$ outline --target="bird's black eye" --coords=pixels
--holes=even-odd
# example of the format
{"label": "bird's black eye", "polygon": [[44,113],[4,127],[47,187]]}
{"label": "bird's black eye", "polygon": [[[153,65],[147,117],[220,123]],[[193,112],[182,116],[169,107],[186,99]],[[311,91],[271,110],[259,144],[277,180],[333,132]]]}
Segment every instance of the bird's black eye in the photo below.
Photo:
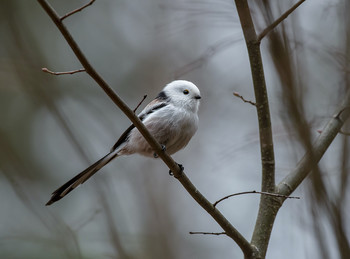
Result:
{"label": "bird's black eye", "polygon": [[185,95],[189,94],[189,92],[186,88],[183,92]]}

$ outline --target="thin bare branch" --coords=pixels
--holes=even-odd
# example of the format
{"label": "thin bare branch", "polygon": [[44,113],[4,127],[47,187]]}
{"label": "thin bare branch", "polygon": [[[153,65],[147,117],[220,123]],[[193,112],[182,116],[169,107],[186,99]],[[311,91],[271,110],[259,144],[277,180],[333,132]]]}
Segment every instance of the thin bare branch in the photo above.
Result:
{"label": "thin bare branch", "polygon": [[85,5],[70,12],[61,17],[60,18],[61,22],[62,21],[68,17],[76,13],[81,11],[87,7],[91,5],[95,2],[95,0],[91,0],[90,2]]}
{"label": "thin bare branch", "polygon": [[222,201],[234,196],[242,195],[247,194],[258,194],[271,196],[284,198],[287,199],[287,198],[292,199],[300,199],[300,197],[292,196],[288,196],[275,193],[261,192],[253,190],[254,191],[248,191],[236,193],[226,196],[220,199],[214,203],[213,204],[214,207],[216,207],[218,203],[222,202]]}
{"label": "thin bare branch", "polygon": [[189,234],[195,234],[210,235],[218,235],[216,236],[221,235],[226,235],[226,232],[189,232]]}
{"label": "thin bare branch", "polygon": [[147,95],[144,95],[143,98],[136,107],[133,111],[135,114],[136,111],[147,97]]}
{"label": "thin bare branch", "polygon": [[162,147],[150,133],[138,117],[134,113],[121,99],[92,66],[61,20],[57,13],[46,0],[37,0],[42,7],[50,17],[57,27],[86,71],[106,93],[109,97],[131,121],[140,132],[153,149],[159,156],[173,173],[175,178],[180,182],[187,191],[200,206],[210,214],[217,223],[221,226],[228,236],[234,240],[242,250],[246,257],[250,258],[258,253],[256,248],[249,243],[232,225],[224,216],[224,215],[211,204],[192,183],[187,176],[174,160],[165,152],[163,151]]}
{"label": "thin bare branch", "polygon": [[233,95],[241,99],[243,102],[248,103],[254,106],[256,106],[256,103],[252,101],[248,100],[247,100],[241,95],[237,92],[234,92]]}
{"label": "thin bare branch", "polygon": [[305,0],[301,0],[298,2],[283,14],[276,20],[266,28],[258,35],[257,39],[259,42],[271,31],[283,21],[298,7],[304,2],[305,2]]}
{"label": "thin bare branch", "polygon": [[54,72],[46,68],[42,68],[42,71],[53,75],[62,75],[73,74],[83,72],[87,71],[84,69],[80,69],[71,71],[59,72]]}

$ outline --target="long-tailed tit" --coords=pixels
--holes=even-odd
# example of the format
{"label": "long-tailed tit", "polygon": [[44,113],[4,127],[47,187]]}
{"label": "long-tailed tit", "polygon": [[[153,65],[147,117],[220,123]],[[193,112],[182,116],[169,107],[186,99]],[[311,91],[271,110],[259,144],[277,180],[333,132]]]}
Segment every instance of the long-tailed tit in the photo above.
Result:
{"label": "long-tailed tit", "polygon": [[[170,155],[175,153],[186,146],[196,131],[198,126],[198,110],[201,97],[199,89],[191,82],[183,80],[178,80],[172,82],[165,86],[155,99],[148,104],[139,115],[139,117],[149,131]],[[108,154],[90,166],[53,192],[51,198],[46,205],[50,205],[64,197],[78,186],[86,181],[104,166],[117,157],[124,155],[129,155],[137,153],[145,156],[156,157],[154,151],[135,126],[131,125],[120,137]]]}

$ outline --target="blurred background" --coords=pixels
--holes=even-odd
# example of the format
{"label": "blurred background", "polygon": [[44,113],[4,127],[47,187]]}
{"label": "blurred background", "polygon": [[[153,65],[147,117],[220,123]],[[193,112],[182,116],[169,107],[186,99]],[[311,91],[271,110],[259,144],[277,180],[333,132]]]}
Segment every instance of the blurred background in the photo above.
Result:
{"label": "blurred background", "polygon": [[[225,236],[190,235],[189,231],[221,232],[220,227],[189,195],[177,180],[168,175],[168,169],[160,160],[136,156],[119,158],[61,201],[49,207],[44,206],[52,191],[107,153],[130,122],[87,74],[55,76],[41,72],[42,67],[55,71],[76,70],[81,66],[53,23],[36,1],[1,0],[0,8],[0,258],[73,258],[243,258],[240,248],[229,238]],[[254,96],[247,52],[237,14],[233,1],[160,0],[124,1],[98,0],[91,6],[63,21],[94,67],[132,109],[136,106],[144,95],[149,95],[139,111],[169,82],[175,79],[191,80],[199,87],[202,95],[199,130],[188,146],[172,157],[183,164],[186,172],[198,189],[212,202],[235,192],[260,190],[261,168],[257,122],[255,107],[233,96],[234,91],[254,102]],[[318,1],[310,0],[303,4],[261,43],[272,118],[276,160],[276,177],[277,183],[292,170],[307,148],[306,143],[314,140],[333,114],[349,86],[350,24],[347,12],[350,6],[347,0]],[[345,258],[350,233],[348,175],[349,169],[348,136],[340,133],[328,150],[315,173],[318,182],[307,180],[293,193],[301,200],[287,200],[277,216],[266,258]],[[252,194],[230,198],[217,207],[249,241],[253,232],[260,196]],[[253,19],[258,33],[293,5],[296,1],[250,1]],[[60,16],[82,5],[88,1],[50,0]],[[320,197],[318,186],[324,186]]]}

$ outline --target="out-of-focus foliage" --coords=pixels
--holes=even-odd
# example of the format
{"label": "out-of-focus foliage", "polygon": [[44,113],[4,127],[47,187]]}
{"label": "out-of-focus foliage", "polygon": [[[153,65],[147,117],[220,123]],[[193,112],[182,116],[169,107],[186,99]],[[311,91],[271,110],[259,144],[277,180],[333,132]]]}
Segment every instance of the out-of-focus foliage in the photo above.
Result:
{"label": "out-of-focus foliage", "polygon": [[[2,0],[0,4],[0,197],[0,258],[72,258],[218,258],[238,258],[243,255],[231,240],[223,236],[190,236],[189,231],[222,231],[169,174],[162,161],[137,156],[120,158],[64,199],[50,207],[44,206],[52,191],[106,153],[130,122],[113,104],[85,73],[56,77],[40,71],[43,66],[55,71],[77,70],[80,65],[56,28],[36,1]],[[121,1],[99,0],[83,11],[65,20],[66,25],[90,61],[122,98],[132,107],[136,106],[144,94],[148,94],[145,104],[168,82],[176,78],[190,79],[199,86],[203,96],[200,112],[200,126],[197,134],[186,148],[173,157],[182,163],[195,185],[213,202],[226,195],[241,191],[258,190],[260,186],[260,163],[256,113],[253,106],[244,103],[232,95],[235,90],[248,99],[254,99],[247,54],[233,1],[165,1],[157,0]],[[294,87],[295,106],[303,116],[302,126],[308,129],[308,139],[312,142],[334,111],[349,85],[349,46],[350,24],[346,12],[350,8],[346,0],[307,1],[276,30],[277,40],[272,33],[261,44],[271,107],[278,182],[296,165],[306,148],[299,122],[291,109],[286,86]],[[319,165],[317,178],[325,189],[321,198],[314,181],[303,184],[294,195],[303,197],[300,201],[288,200],[278,215],[272,235],[267,258],[337,258],[341,249],[339,234],[349,238],[348,143],[350,138],[341,134],[334,142]],[[219,205],[225,216],[249,239],[253,231],[259,196],[238,196]],[[289,1],[266,1],[262,4],[250,3],[258,32],[292,5]],[[86,1],[50,0],[61,15],[86,3]],[[277,56],[289,59],[278,63]],[[288,72],[293,77],[280,77]]]}

